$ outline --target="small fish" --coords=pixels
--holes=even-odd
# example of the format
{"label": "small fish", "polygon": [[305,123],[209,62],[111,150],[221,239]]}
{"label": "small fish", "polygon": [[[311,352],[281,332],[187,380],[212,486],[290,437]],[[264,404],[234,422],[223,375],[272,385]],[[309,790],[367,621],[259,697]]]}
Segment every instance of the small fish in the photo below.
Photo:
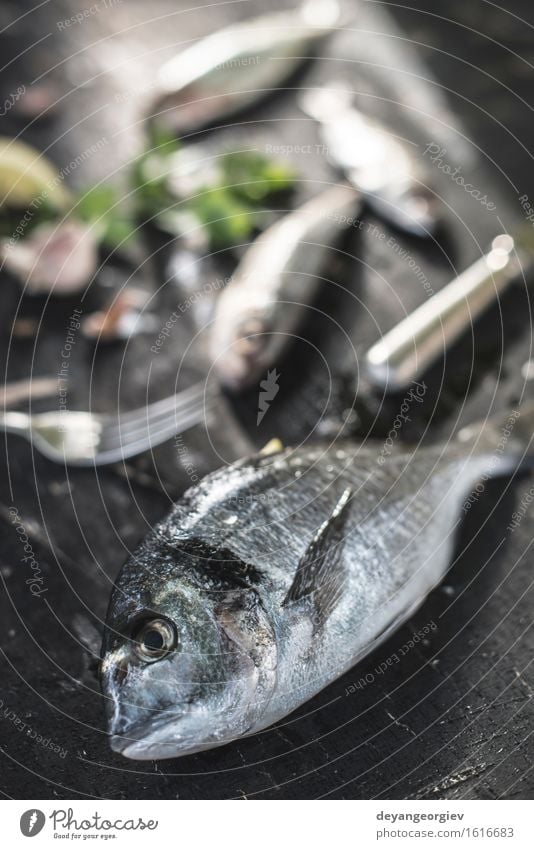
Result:
{"label": "small fish", "polygon": [[343,170],[350,182],[359,190],[376,213],[400,229],[421,237],[429,237],[436,229],[440,220],[439,206],[424,170],[418,166],[407,142],[402,141],[386,128],[359,112],[352,103],[352,93],[333,82],[328,88],[311,89],[300,96],[301,109],[320,123],[322,139],[331,162]]}
{"label": "small fish", "polygon": [[113,750],[135,760],[176,757],[223,744],[258,731],[282,719],[354,665],[410,617],[447,572],[462,504],[482,475],[509,474],[523,459],[534,428],[534,405],[500,419],[469,428],[445,445],[386,451],[351,444],[305,447],[246,459],[210,475],[183,496],[122,569],[112,594],[108,613],[101,670]]}
{"label": "small fish", "polygon": [[187,49],[162,67],[159,81],[161,93],[151,108],[150,118],[180,136],[211,126],[221,119],[233,115],[273,92],[303,64],[321,40],[334,29],[341,15],[337,0],[309,0],[299,8],[275,13],[227,27],[207,37]]}
{"label": "small fish", "polygon": [[337,185],[326,190],[280,220],[259,236],[245,254],[230,282],[219,296],[211,336],[212,357],[217,375],[224,386],[233,391],[240,391],[257,383],[267,370],[274,366],[297,331],[306,309],[316,296],[323,280],[319,275],[323,268],[328,252],[341,232],[354,221],[360,207],[360,196],[351,186]]}

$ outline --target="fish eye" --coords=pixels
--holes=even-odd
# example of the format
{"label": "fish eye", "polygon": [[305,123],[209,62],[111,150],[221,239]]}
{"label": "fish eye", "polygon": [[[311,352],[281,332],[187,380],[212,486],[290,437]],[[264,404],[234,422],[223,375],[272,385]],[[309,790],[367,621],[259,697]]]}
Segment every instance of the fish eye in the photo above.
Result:
{"label": "fish eye", "polygon": [[146,662],[151,662],[159,660],[164,657],[176,647],[177,643],[177,638],[175,629],[169,621],[162,619],[152,619],[144,622],[137,628],[132,637],[135,643],[135,650],[140,659]]}

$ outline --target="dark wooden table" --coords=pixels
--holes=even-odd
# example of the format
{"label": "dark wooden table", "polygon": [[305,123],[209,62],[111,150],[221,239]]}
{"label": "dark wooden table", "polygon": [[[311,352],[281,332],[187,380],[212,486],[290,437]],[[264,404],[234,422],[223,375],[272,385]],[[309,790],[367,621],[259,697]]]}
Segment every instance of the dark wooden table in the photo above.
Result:
{"label": "dark wooden table", "polygon": [[[1,446],[0,527],[2,685],[0,717],[2,793],[13,798],[317,798],[532,798],[534,788],[531,731],[533,717],[532,538],[534,519],[530,506],[516,531],[506,531],[513,512],[532,486],[529,477],[490,484],[463,523],[451,572],[416,615],[373,655],[277,727],[255,737],[201,755],[156,764],[128,762],[108,750],[99,684],[85,642],[101,627],[113,578],[131,549],[190,482],[174,441],[124,466],[95,470],[63,469],[32,452],[29,445],[10,436]],[[401,236],[370,217],[365,219],[401,246],[389,251],[371,228],[348,236],[345,253],[333,256],[321,317],[308,323],[306,338],[281,365],[281,394],[260,430],[255,428],[256,393],[241,401],[183,438],[199,474],[237,457],[246,438],[258,446],[274,435],[288,443],[308,437],[326,405],[326,420],[337,421],[357,385],[358,356],[377,336],[428,296],[401,249],[420,266],[434,292],[481,251],[495,233],[521,219],[520,196],[534,197],[532,75],[534,14],[526,1],[515,0],[505,12],[482,0],[466,3],[415,0],[410,9],[388,5],[436,79],[464,128],[473,161],[461,164],[472,185],[496,202],[492,214],[434,164],[432,173],[449,208],[445,231],[429,246]],[[88,6],[80,0],[43,5],[7,0],[0,11],[3,100],[21,84],[46,87],[62,99],[47,118],[31,123],[14,108],[0,118],[2,135],[18,134],[47,152],[61,169],[102,141],[68,176],[72,186],[98,179],[121,179],[140,143],[139,100],[149,97],[154,71],[181,43],[262,8],[256,0],[182,12],[182,2],[123,0],[68,27],[57,25]],[[433,441],[494,408],[504,409],[533,394],[521,371],[531,352],[530,304],[525,288],[518,284],[426,378],[430,391],[418,417],[401,434],[407,440],[428,428],[425,438]],[[185,316],[159,356],[150,355],[151,334],[138,335],[126,344],[95,348],[78,333],[72,354],[68,387],[68,407],[114,411],[160,397],[201,377],[207,370],[204,335],[191,351],[192,316]],[[352,80],[362,106],[388,120],[423,150],[429,143],[442,143],[434,125],[415,122],[404,40],[389,36],[389,49],[370,60],[362,46],[374,36],[378,3],[355,7],[355,32],[339,34],[298,82],[314,84],[341,75]],[[129,273],[113,260],[87,297],[66,302],[20,299],[16,284],[4,275],[0,297],[1,354],[8,380],[57,374],[71,310],[89,311]],[[299,111],[289,90],[251,113],[246,127],[230,126],[220,133],[221,144],[317,143],[316,129]],[[136,272],[136,284],[149,292],[152,311],[163,324],[182,295],[164,276],[168,250],[161,250]],[[8,509],[16,507],[48,590],[40,599],[29,594],[20,541]],[[299,194],[309,196],[334,175],[323,155],[292,155],[302,179]],[[42,320],[35,338],[8,340],[16,309],[21,315]],[[378,671],[415,633],[432,624],[430,634],[383,674]],[[228,266],[215,257],[203,269],[208,281]],[[405,105],[389,87],[392,78],[404,80]],[[391,400],[382,415],[382,431],[398,400]],[[58,405],[54,397],[34,404],[34,410]],[[442,159],[455,161],[452,147]],[[323,361],[332,368],[332,385]]]}

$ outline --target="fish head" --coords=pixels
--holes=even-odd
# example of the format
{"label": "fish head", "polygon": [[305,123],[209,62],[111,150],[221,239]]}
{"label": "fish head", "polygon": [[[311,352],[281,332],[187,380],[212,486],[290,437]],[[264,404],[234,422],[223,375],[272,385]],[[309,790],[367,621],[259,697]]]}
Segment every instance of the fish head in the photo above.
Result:
{"label": "fish head", "polygon": [[226,338],[223,345],[217,345],[215,367],[222,384],[232,391],[239,392],[249,388],[257,383],[271,364],[276,354],[273,350],[278,344],[277,334],[272,332],[272,324],[266,317],[258,314],[244,317],[235,321],[226,328]]}
{"label": "fish head", "polygon": [[276,646],[274,632],[258,591],[248,583],[223,579],[208,565],[193,578],[178,567],[170,572],[167,565],[163,576],[149,580],[153,590],[139,592],[139,576],[132,582],[130,569],[123,570],[112,595],[104,640],[101,670],[103,691],[106,701],[112,749],[130,758],[143,760],[176,757],[226,743],[245,734],[255,727],[265,711],[274,687],[276,671]]}
{"label": "fish head", "polygon": [[285,339],[283,333],[285,328],[282,321],[284,314],[279,304],[269,292],[267,280],[263,286],[265,268],[260,273],[242,273],[239,282],[229,284],[219,297],[210,341],[213,365],[221,384],[233,392],[241,392],[254,386],[273,363]]}

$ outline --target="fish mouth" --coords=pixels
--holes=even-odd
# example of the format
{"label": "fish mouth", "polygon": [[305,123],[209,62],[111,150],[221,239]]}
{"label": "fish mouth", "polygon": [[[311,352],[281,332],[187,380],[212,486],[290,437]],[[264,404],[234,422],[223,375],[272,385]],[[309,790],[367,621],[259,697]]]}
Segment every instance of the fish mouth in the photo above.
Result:
{"label": "fish mouth", "polygon": [[127,733],[121,734],[110,732],[110,746],[113,751],[129,759],[138,760],[155,760],[182,757],[231,742],[239,734],[233,735],[216,728],[209,729],[203,733],[183,732],[172,728],[177,719],[185,719],[184,715],[166,719],[157,725],[141,724],[136,727],[129,729]]}
{"label": "fish mouth", "polygon": [[159,741],[147,739],[136,741],[116,736],[112,736],[110,741],[111,749],[115,752],[129,759],[145,761],[178,758],[196,753],[230,741],[223,741],[219,744],[208,742],[203,744],[183,738],[179,741]]}

